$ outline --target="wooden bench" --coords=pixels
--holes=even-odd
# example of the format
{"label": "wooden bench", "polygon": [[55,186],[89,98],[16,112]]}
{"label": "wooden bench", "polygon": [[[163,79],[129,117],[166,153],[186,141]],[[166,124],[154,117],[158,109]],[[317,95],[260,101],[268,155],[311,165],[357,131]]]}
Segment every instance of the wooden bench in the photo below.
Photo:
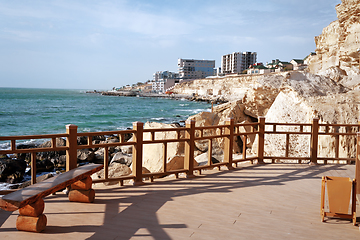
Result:
{"label": "wooden bench", "polygon": [[91,187],[92,183],[90,175],[102,169],[104,165],[100,164],[89,164],[71,170],[46,180],[8,194],[0,198],[0,208],[1,208],[7,211],[14,211],[19,210],[19,215],[16,222],[16,227],[18,230],[34,232],[40,232],[45,229],[47,221],[46,217],[43,213],[44,209],[44,203],[43,198],[47,196],[71,185],[71,189],[68,196],[70,201],[79,202],[94,202],[95,192]]}

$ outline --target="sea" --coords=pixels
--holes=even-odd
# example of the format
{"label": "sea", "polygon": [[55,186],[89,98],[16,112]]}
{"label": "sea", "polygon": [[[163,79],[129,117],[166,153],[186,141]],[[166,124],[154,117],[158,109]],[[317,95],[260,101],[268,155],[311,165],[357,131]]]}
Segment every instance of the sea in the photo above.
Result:
{"label": "sea", "polygon": [[[211,105],[207,103],[190,101],[183,99],[172,99],[140,97],[106,96],[99,94],[88,93],[84,90],[54,89],[5,88],[0,88],[0,136],[30,135],[43,134],[66,133],[65,125],[70,124],[74,124],[78,126],[78,132],[92,132],[105,131],[124,130],[128,128],[132,128],[132,123],[138,121],[143,122],[182,123],[190,116],[203,111],[211,111]],[[0,145],[0,149],[6,148],[6,145]]]}
{"label": "sea", "polygon": [[[99,94],[86,93],[86,90],[52,89],[6,88],[0,88],[0,136],[38,135],[43,134],[66,133],[66,124],[74,124],[78,126],[78,132],[91,132],[125,130],[132,127],[132,123],[137,121],[144,122],[178,123],[183,124],[188,117],[203,111],[211,111],[211,105],[204,102],[195,102],[182,99],[174,99],[139,97],[107,96]],[[5,150],[10,148],[10,141],[0,141],[0,150]],[[28,140],[16,142],[19,144],[35,142],[36,143],[41,143],[46,140]],[[0,183],[0,190],[11,188],[13,184],[4,183]],[[24,181],[29,180],[31,176],[25,175]]]}

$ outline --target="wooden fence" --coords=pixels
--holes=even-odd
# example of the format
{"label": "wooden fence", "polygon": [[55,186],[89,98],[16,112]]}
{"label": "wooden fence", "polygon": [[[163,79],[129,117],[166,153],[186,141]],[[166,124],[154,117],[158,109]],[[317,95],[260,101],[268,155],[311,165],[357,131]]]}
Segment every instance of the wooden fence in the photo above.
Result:
{"label": "wooden fence", "polygon": [[[340,137],[350,137],[354,139],[354,149],[360,150],[358,143],[360,139],[359,130],[360,124],[319,124],[319,119],[315,118],[312,123],[266,123],[264,117],[260,117],[257,123],[235,124],[233,119],[228,119],[223,125],[200,127],[195,127],[195,121],[186,121],[186,127],[153,129],[144,129],[144,123],[134,121],[132,130],[97,132],[88,132],[78,133],[76,125],[66,125],[66,133],[61,134],[15,136],[0,136],[0,141],[10,141],[10,150],[1,150],[0,154],[31,153],[31,182],[36,183],[36,152],[66,151],[66,171],[77,167],[77,149],[104,148],[104,179],[93,180],[96,182],[119,181],[122,186],[124,180],[130,179],[134,180],[134,184],[142,184],[144,177],[152,180],[156,177],[173,174],[185,173],[187,177],[192,177],[195,171],[200,171],[204,169],[225,166],[229,169],[236,167],[237,163],[246,161],[262,163],[269,161],[273,163],[277,159],[285,161],[295,160],[299,163],[306,161],[316,164],[338,163],[342,161],[348,164],[356,161],[357,154],[349,153],[355,157],[339,157]],[[110,147],[123,146],[133,146],[132,160],[132,175],[109,179],[108,174],[109,156],[108,152]],[[208,153],[212,153],[212,142],[222,138],[223,144],[223,161],[219,163],[211,163],[212,154],[208,154],[207,164],[202,166],[194,166],[194,154],[197,141],[207,141]],[[163,164],[161,172],[143,173],[143,147],[147,144],[162,144],[163,154]],[[167,170],[168,150],[168,143],[183,142],[185,146],[184,151],[184,169]],[[309,156],[290,156],[291,136],[309,136]],[[266,155],[266,148],[270,143],[265,142],[266,137],[285,135],[285,150],[283,155],[276,156]],[[320,136],[330,136],[335,139],[334,156],[318,156],[319,145],[318,140]],[[17,149],[17,142],[30,139],[51,139],[52,147],[42,148]],[[119,142],[93,144],[93,137],[100,135],[119,135]],[[255,155],[247,156],[247,143],[249,137],[255,137],[257,146]],[[239,137],[242,141],[242,152],[241,157],[233,158],[233,151],[235,142]],[[164,133],[167,132],[175,132],[176,137],[163,139],[156,137],[157,133]],[[66,146],[56,146],[56,138],[66,138]],[[87,145],[78,145],[77,138],[83,136],[87,137]],[[129,141],[125,141],[125,134],[132,134],[133,138]],[[145,134],[150,136],[150,139],[144,139]]]}

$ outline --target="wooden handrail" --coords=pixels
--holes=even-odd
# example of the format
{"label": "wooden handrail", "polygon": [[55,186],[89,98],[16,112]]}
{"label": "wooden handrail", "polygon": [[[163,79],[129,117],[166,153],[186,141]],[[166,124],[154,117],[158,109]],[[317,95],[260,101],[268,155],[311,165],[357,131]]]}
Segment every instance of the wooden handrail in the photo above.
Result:
{"label": "wooden handrail", "polygon": [[120,130],[116,131],[112,131],[96,132],[83,132],[79,133],[78,131],[77,136],[100,136],[109,135],[126,134],[131,134],[135,133],[135,130]]}
{"label": "wooden handrail", "polygon": [[35,135],[31,135],[13,136],[0,136],[0,141],[18,140],[40,139],[44,139],[61,138],[65,138],[69,136],[70,135],[66,134],[62,133],[64,134],[51,134]]}
{"label": "wooden handrail", "polygon": [[[0,150],[0,154],[31,153],[32,165],[31,171],[33,174],[32,182],[34,183],[36,169],[35,168],[36,153],[40,152],[59,151],[66,151],[67,155],[66,167],[67,171],[77,166],[77,158],[76,154],[78,149],[99,148],[104,148],[105,154],[104,163],[106,166],[104,169],[105,174],[104,179],[100,179],[93,182],[122,181],[126,179],[133,179],[136,184],[141,184],[144,177],[166,175],[172,173],[176,173],[185,172],[189,178],[194,175],[194,171],[209,168],[226,165],[230,170],[233,163],[257,160],[260,164],[265,159],[297,160],[302,161],[309,160],[314,163],[322,161],[326,164],[328,160],[335,161],[343,161],[350,162],[358,159],[358,154],[356,155],[357,159],[347,157],[339,157],[340,141],[340,136],[357,136],[358,144],[360,140],[359,134],[352,132],[359,128],[360,124],[320,124],[318,119],[314,119],[312,123],[269,123],[265,122],[265,118],[260,117],[259,122],[253,123],[234,123],[233,119],[228,119],[225,124],[213,126],[195,126],[195,121],[187,121],[185,127],[157,129],[143,129],[143,123],[139,122],[133,123],[133,130],[128,130],[97,132],[90,132],[78,133],[76,125],[67,125],[67,132],[63,134],[56,134],[13,136],[0,136],[0,141],[10,141],[10,149],[4,150]],[[109,178],[107,166],[109,162],[108,153],[109,148],[118,146],[133,146],[133,174],[118,178]],[[194,166],[195,141],[207,140],[209,145],[208,151],[212,152],[212,143],[218,138],[224,138],[224,162],[217,164],[212,164],[211,159],[213,154],[208,155],[207,165],[199,167]],[[161,173],[142,173],[142,151],[144,144],[163,144],[163,165]],[[167,166],[168,152],[168,143],[185,142],[184,169],[173,171],[168,171]],[[286,135],[285,142],[285,152],[284,156],[265,156],[264,151],[265,137],[272,134]],[[303,157],[291,156],[289,147],[292,140],[292,135],[306,135],[311,136],[310,144],[311,148],[310,155]],[[318,156],[318,140],[319,136],[333,136],[335,139],[335,150],[334,157],[326,157]],[[17,141],[29,139],[51,139],[51,147],[40,148],[16,149]],[[257,136],[257,157],[248,157],[246,154],[246,143],[249,136]],[[235,139],[240,136],[243,142],[242,159],[233,159],[232,152]],[[106,135],[119,135],[119,142],[103,143],[95,144],[92,140],[94,136],[103,136]],[[170,139],[157,139],[157,133],[163,133],[166,132],[175,132],[176,136]],[[66,146],[56,146],[56,138],[66,138],[67,142]],[[86,145],[78,145],[77,140],[79,136],[86,136],[88,141]],[[125,143],[124,134],[133,134],[133,140]],[[251,130],[244,132],[240,132],[240,127],[251,127]],[[145,133],[150,133],[150,140],[143,140]],[[265,130],[269,126],[273,126],[272,130]],[[286,127],[291,127],[287,132]]]}

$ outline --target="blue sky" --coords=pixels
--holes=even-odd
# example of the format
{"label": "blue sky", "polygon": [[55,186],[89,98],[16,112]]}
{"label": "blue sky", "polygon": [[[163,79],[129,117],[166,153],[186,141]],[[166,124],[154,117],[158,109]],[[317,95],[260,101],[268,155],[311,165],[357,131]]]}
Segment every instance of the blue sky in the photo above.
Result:
{"label": "blue sky", "polygon": [[323,28],[337,19],[335,7],[342,0],[224,0],[220,1],[206,0],[184,0],[180,1],[168,0],[117,0],[101,1],[89,0],[85,1],[75,0],[20,0],[12,1],[0,0],[0,87],[68,88],[73,89],[108,89],[151,79],[154,72],[164,70],[177,71],[177,58],[184,58],[216,60],[216,67],[220,66],[222,55],[240,51],[254,51],[258,53],[258,62],[268,62],[276,58],[285,61],[289,61],[294,58],[303,58],[315,49],[314,36],[320,35]]}

